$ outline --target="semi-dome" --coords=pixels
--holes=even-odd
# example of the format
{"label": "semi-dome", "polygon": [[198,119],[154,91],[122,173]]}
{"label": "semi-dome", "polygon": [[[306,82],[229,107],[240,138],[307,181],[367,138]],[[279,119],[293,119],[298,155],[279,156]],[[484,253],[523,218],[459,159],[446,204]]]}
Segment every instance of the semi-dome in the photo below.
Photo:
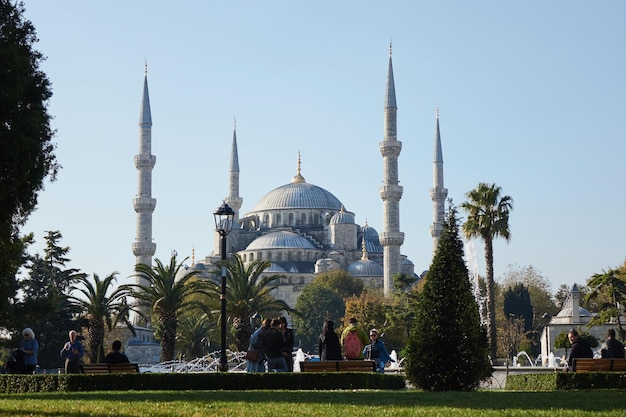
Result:
{"label": "semi-dome", "polygon": [[268,268],[263,271],[265,273],[285,273],[287,272],[286,269],[277,264],[272,262]]}
{"label": "semi-dome", "polygon": [[316,249],[311,242],[305,238],[295,233],[287,231],[278,231],[280,232],[275,232],[264,235],[256,239],[251,243],[248,246],[245,250],[248,251],[252,250],[273,249],[289,248],[304,249]]}

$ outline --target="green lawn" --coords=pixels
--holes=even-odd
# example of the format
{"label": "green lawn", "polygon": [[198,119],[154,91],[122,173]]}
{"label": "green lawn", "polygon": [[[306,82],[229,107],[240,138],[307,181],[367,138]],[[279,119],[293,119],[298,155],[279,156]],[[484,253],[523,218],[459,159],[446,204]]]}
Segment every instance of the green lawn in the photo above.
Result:
{"label": "green lawn", "polygon": [[185,417],[216,416],[267,416],[288,417],[311,416],[442,416],[446,417],[461,416],[477,417],[492,416],[590,416],[599,417],[610,416],[621,417],[626,414],[625,391],[598,390],[594,391],[524,392],[482,391],[470,393],[430,393],[408,390],[404,391],[236,391],[162,391],[6,394],[0,395],[0,416],[62,416],[67,417],[90,416],[180,416]]}

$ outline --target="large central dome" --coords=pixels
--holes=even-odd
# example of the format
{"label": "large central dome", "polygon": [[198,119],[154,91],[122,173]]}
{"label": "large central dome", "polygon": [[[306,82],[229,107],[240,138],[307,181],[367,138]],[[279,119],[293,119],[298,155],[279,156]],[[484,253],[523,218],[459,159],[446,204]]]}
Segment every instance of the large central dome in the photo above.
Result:
{"label": "large central dome", "polygon": [[290,183],[279,187],[266,194],[254,207],[251,213],[260,212],[269,210],[296,209],[325,209],[332,212],[339,211],[342,206],[341,202],[330,192],[320,187],[307,183],[301,174],[300,159],[300,154],[298,157],[297,172]]}
{"label": "large central dome", "polygon": [[252,210],[253,212],[269,210],[284,209],[328,209],[334,211],[339,211],[342,205],[340,201],[330,192],[320,187],[306,183],[290,183],[277,188],[271,191],[261,198]]}

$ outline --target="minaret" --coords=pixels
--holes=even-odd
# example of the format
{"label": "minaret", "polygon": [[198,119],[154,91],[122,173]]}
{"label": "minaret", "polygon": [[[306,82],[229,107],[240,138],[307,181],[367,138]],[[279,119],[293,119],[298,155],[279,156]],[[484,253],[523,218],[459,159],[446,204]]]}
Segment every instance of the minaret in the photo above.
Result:
{"label": "minaret", "polygon": [[242,206],[243,200],[239,195],[239,172],[238,154],[236,130],[236,119],[233,126],[233,136],[230,161],[229,191],[229,195],[223,200],[235,211],[235,220],[239,219],[239,211]]}
{"label": "minaret", "polygon": [[439,237],[443,228],[445,213],[445,201],[449,191],[444,187],[443,170],[443,159],[440,135],[439,118],[439,110],[437,107],[436,114],[436,121],[435,144],[433,168],[433,188],[430,189],[430,195],[433,202],[433,223],[430,228],[432,238],[435,252],[438,245]]}
{"label": "minaret", "polygon": [[[132,245],[132,251],[136,259],[136,264],[141,264],[152,265],[152,258],[155,253],[156,248],[156,244],[152,242],[152,213],[154,212],[157,200],[151,197],[151,173],[156,161],[156,157],[151,154],[151,131],[152,123],[147,78],[147,66],[146,64],[144,77],[143,96],[139,120],[140,135],[139,136],[139,154],[134,157],[135,168],[139,171],[138,180],[138,193],[133,201],[134,209],[137,214],[136,233],[135,241]],[[136,283],[144,285],[145,281],[137,276]]]}
{"label": "minaret", "polygon": [[404,233],[400,232],[399,202],[402,196],[403,188],[399,185],[398,174],[398,158],[403,144],[397,140],[397,111],[392,62],[392,46],[390,42],[389,49],[389,61],[384,113],[384,140],[378,144],[384,161],[384,175],[383,184],[380,188],[380,193],[383,203],[384,229],[380,236],[380,243],[384,247],[383,258],[384,274],[383,283],[385,296],[390,294],[392,286],[392,277],[401,271],[401,259],[400,248],[404,240]]}

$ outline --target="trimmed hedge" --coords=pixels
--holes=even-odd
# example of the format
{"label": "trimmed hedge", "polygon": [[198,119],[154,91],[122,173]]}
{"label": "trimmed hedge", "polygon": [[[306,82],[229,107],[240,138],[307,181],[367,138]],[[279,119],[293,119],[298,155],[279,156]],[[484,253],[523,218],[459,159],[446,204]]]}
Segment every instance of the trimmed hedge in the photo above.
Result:
{"label": "trimmed hedge", "polygon": [[622,372],[594,372],[576,373],[554,372],[556,373],[508,375],[506,383],[506,389],[518,391],[545,391],[568,390],[611,389],[626,389],[626,373]]}
{"label": "trimmed hedge", "polygon": [[340,373],[162,373],[120,374],[74,374],[52,375],[0,375],[0,393],[47,392],[67,391],[150,390],[264,390],[268,389],[287,390],[337,390],[370,389],[393,390],[405,389],[405,378],[400,375],[387,375],[376,373],[355,373],[344,372]]}

